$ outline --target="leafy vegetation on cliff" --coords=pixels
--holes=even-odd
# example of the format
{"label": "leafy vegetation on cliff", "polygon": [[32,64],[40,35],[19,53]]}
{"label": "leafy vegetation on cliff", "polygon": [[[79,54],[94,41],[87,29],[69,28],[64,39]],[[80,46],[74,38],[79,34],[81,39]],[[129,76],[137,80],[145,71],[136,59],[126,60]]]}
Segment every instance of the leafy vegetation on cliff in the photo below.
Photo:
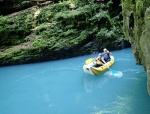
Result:
{"label": "leafy vegetation on cliff", "polygon": [[136,60],[138,64],[142,64],[147,72],[147,76],[148,81],[147,81],[149,96],[150,94],[150,60],[149,62],[150,54],[150,31],[150,0],[122,0],[122,6],[123,24],[123,28],[125,36],[125,38],[129,40],[130,41],[132,45],[132,49],[134,54],[136,58]]}
{"label": "leafy vegetation on cliff", "polygon": [[105,4],[102,3],[98,4],[93,1],[83,2],[77,0],[73,1],[71,0],[60,2],[56,4],[52,4],[45,7],[35,7],[31,9],[15,15],[7,16],[0,16],[0,46],[1,44],[0,53],[0,65],[18,64],[50,60],[59,59],[91,53],[95,51],[98,51],[105,47],[117,49],[120,42],[122,42],[123,34],[118,14],[111,16],[109,12],[109,8],[111,7],[112,3],[111,1]]}
{"label": "leafy vegetation on cliff", "polygon": [[145,26],[145,22],[146,24],[144,17],[145,19],[145,13],[147,9],[150,5],[150,1],[146,0],[139,0],[135,1],[127,0],[122,0],[122,5],[123,11],[122,9],[123,21],[123,28],[126,39],[127,39],[131,42],[134,52],[135,55],[137,59],[137,63],[140,64],[145,64],[145,59],[144,55],[142,51],[142,47],[140,45],[141,37],[144,31],[147,31]]}

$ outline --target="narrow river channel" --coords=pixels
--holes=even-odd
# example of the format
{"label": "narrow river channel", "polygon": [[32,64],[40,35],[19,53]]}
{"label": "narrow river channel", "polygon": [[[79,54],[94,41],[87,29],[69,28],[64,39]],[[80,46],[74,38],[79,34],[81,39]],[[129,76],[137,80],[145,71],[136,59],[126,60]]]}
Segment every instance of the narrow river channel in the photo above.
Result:
{"label": "narrow river channel", "polygon": [[121,74],[116,76],[112,75],[110,69],[100,75],[96,76],[89,75],[84,73],[82,67],[86,59],[97,56],[97,54],[93,54],[84,56],[77,57],[61,60],[30,64],[10,66],[4,67],[0,67],[0,114],[150,114],[150,98],[147,92],[147,77],[145,72],[143,66],[136,65],[135,59],[132,53],[131,47],[123,50],[116,51],[112,51],[115,58],[115,62],[111,69],[115,70],[120,72]]}

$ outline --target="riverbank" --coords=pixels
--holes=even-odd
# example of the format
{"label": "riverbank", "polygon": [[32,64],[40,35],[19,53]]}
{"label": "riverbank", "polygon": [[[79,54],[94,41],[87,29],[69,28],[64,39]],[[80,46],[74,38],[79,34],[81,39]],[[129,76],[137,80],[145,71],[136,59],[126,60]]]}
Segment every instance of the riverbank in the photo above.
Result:
{"label": "riverbank", "polygon": [[110,1],[106,3],[100,3],[100,4],[93,2],[74,2],[67,1],[63,2],[53,4],[53,3],[47,6],[40,7],[38,6],[34,7],[29,10],[18,13],[13,14],[6,16],[0,16],[0,38],[1,36],[0,43],[1,47],[0,48],[0,66],[9,65],[29,63],[44,61],[61,59],[89,54],[95,52],[101,51],[105,46],[110,50],[123,49],[121,48],[130,46],[130,43],[124,43],[124,37],[122,29],[121,24],[119,13],[112,13],[111,10],[113,7],[113,3]]}

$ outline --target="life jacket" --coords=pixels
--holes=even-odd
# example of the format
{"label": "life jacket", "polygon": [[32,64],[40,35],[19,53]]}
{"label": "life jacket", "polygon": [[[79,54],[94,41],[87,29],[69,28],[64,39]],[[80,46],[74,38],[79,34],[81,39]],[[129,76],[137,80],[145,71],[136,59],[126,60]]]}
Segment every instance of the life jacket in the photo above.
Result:
{"label": "life jacket", "polygon": [[96,60],[96,64],[98,65],[102,65],[103,64],[100,60]]}
{"label": "life jacket", "polygon": [[102,52],[102,56],[106,62],[110,61],[110,54],[107,52],[103,53]]}

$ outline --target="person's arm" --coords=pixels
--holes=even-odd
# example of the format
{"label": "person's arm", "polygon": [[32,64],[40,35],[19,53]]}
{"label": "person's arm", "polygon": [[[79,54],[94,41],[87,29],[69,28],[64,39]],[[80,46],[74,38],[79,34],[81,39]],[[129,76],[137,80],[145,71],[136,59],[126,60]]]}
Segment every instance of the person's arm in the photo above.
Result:
{"label": "person's arm", "polygon": [[106,61],[102,58],[101,60],[105,63],[103,65],[107,65],[106,66],[109,70],[109,67],[106,63]]}
{"label": "person's arm", "polygon": [[101,59],[104,64],[106,64],[106,62],[102,57]]}

